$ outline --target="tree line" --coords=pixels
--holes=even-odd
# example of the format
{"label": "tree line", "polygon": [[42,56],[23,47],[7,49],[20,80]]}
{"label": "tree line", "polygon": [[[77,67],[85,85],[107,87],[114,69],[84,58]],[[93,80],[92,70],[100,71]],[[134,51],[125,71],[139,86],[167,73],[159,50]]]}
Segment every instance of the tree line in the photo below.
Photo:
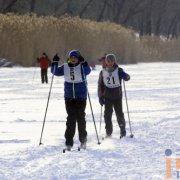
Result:
{"label": "tree line", "polygon": [[85,18],[97,21],[99,22],[108,21],[117,23],[134,30],[142,36],[145,35],[155,35],[160,36],[162,35],[168,38],[177,38],[180,33],[180,0],[103,0],[99,1],[95,0],[39,0],[25,0],[27,1],[19,0],[0,0],[0,12],[3,13],[13,12],[21,14],[28,13],[35,13],[38,15],[46,15],[61,16],[67,14],[71,16],[78,16],[81,18]]}

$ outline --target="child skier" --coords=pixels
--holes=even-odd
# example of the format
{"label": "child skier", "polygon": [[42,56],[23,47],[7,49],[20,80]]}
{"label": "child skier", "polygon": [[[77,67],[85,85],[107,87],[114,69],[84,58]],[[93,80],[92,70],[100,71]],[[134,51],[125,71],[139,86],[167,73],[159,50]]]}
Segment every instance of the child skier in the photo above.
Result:
{"label": "child skier", "polygon": [[81,55],[79,51],[75,50],[71,50],[68,56],[68,62],[59,67],[58,68],[57,63],[52,63],[51,70],[52,73],[57,76],[64,76],[65,81],[64,86],[64,94],[66,110],[68,116],[67,117],[65,136],[66,141],[65,142],[65,143],[67,150],[70,150],[73,145],[73,138],[75,134],[76,124],[77,121],[79,136],[79,140],[81,143],[81,147],[85,148],[87,139],[86,122],[85,117],[85,113],[87,94],[87,88],[86,75],[88,75],[91,71],[91,70],[88,64]]}
{"label": "child skier", "polygon": [[122,79],[126,81],[127,81],[131,78],[130,77],[127,73],[123,71],[123,69],[119,67],[116,63],[116,58],[114,54],[107,54],[105,58],[106,67],[102,69],[99,75],[98,86],[98,90],[99,102],[102,107],[105,104],[104,118],[105,120],[106,137],[110,137],[113,131],[112,118],[113,108],[114,108],[116,115],[118,124],[120,128],[120,138],[127,135],[126,134],[126,125],[122,108],[122,94],[121,81]]}

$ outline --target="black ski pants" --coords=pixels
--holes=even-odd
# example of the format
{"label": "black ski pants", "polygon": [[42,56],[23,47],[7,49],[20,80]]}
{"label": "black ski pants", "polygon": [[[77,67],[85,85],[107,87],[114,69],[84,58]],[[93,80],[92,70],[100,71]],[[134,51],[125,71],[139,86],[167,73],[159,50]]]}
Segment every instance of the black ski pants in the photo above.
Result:
{"label": "black ski pants", "polygon": [[86,126],[85,113],[86,103],[86,99],[82,100],[78,100],[72,99],[74,100],[65,100],[66,109],[67,115],[68,113],[66,125],[65,137],[66,141],[65,144],[73,146],[73,138],[75,134],[76,126],[76,121],[78,126],[79,140],[82,144],[83,143],[87,141],[87,135]]}
{"label": "black ski pants", "polygon": [[107,135],[111,135],[113,131],[112,117],[113,109],[114,108],[117,119],[118,124],[122,132],[123,131],[125,130],[126,122],[125,124],[124,114],[122,108],[122,97],[121,99],[117,99],[113,100],[109,99],[105,99],[105,108],[104,115],[105,125],[106,133]]}
{"label": "black ski pants", "polygon": [[41,69],[41,80],[43,84],[45,82],[48,83],[47,70],[48,69]]}

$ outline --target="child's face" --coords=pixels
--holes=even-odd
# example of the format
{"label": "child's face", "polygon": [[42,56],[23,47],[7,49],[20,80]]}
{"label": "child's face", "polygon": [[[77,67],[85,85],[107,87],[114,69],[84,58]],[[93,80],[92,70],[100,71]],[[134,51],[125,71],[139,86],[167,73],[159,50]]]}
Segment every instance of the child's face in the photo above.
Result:
{"label": "child's face", "polygon": [[107,69],[108,68],[109,68],[113,67],[114,63],[113,61],[106,59],[105,61]]}
{"label": "child's face", "polygon": [[74,56],[71,56],[70,59],[71,64],[77,64],[78,62],[78,58]]}

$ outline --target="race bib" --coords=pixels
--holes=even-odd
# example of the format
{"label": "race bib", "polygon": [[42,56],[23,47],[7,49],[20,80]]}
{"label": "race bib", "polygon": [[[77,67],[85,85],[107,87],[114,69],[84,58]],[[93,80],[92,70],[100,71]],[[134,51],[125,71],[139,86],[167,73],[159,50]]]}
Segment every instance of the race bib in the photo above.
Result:
{"label": "race bib", "polygon": [[83,81],[81,71],[81,67],[80,63],[78,66],[73,67],[69,67],[68,64],[64,64],[64,77],[66,82],[75,83],[79,83]]}
{"label": "race bib", "polygon": [[119,77],[118,72],[118,68],[117,68],[112,72],[108,72],[107,70],[103,69],[103,81],[106,87],[110,88],[114,88],[119,87],[121,86]]}

